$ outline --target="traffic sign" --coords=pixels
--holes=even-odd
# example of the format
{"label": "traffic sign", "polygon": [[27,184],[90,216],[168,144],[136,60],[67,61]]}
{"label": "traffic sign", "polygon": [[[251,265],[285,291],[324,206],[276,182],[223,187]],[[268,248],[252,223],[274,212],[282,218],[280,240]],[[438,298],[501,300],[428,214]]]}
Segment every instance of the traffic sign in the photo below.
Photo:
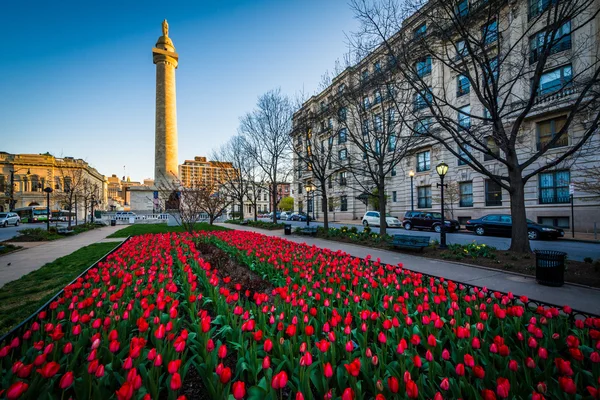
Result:
{"label": "traffic sign", "polygon": [[575,188],[573,183],[569,184],[569,193],[570,195],[574,195],[575,191]]}

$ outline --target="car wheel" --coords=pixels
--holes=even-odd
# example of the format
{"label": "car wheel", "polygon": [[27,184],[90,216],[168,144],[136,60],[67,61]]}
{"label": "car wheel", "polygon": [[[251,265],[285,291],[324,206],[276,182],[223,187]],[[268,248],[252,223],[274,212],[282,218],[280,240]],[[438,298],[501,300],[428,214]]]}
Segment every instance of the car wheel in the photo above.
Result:
{"label": "car wheel", "polygon": [[364,227],[368,227],[369,225],[368,221],[367,220],[363,220],[363,225]]}
{"label": "car wheel", "polygon": [[19,226],[20,221],[19,223],[18,219],[15,223],[15,226]]}
{"label": "car wheel", "polygon": [[433,228],[436,233],[441,233],[441,225],[437,224],[439,225],[435,225],[434,228]]}
{"label": "car wheel", "polygon": [[404,229],[407,230],[411,230],[412,228],[412,224],[409,222],[408,222],[404,224]]}
{"label": "car wheel", "polygon": [[8,223],[6,220],[3,224],[3,226],[5,229],[8,225]]}
{"label": "car wheel", "polygon": [[532,230],[528,230],[528,236],[529,240],[537,240],[539,236],[538,232],[536,230],[530,229]]}
{"label": "car wheel", "polygon": [[485,235],[485,229],[481,226],[479,226],[475,228],[475,231],[476,235],[481,236]]}

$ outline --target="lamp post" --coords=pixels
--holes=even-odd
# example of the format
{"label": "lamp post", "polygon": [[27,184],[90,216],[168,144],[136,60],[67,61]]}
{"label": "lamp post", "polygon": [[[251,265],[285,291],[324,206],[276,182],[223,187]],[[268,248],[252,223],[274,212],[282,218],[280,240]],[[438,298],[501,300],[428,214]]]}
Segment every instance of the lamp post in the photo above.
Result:
{"label": "lamp post", "polygon": [[441,188],[441,215],[440,238],[440,244],[439,249],[447,249],[446,238],[446,232],[444,212],[444,187],[446,186],[444,183],[444,178],[447,173],[449,168],[447,164],[442,162],[436,166],[436,171],[440,178],[441,182],[436,185]]}
{"label": "lamp post", "polygon": [[413,189],[414,191],[413,181],[415,173],[413,170],[410,170],[409,174],[410,180],[411,202],[411,211],[414,211],[414,196]]}
{"label": "lamp post", "polygon": [[312,190],[312,186],[311,184],[307,184],[305,187],[305,188],[307,195],[307,204],[306,221],[306,225],[309,226],[310,222],[309,209],[308,209],[310,193]]}
{"label": "lamp post", "polygon": [[91,222],[93,225],[94,221],[94,210],[95,200],[95,196],[96,195],[92,194],[91,199]]}
{"label": "lamp post", "polygon": [[[25,168],[20,168],[22,169],[14,170],[14,169],[10,171],[10,184],[11,188],[10,190],[9,211],[13,212],[15,203],[14,196],[14,184],[15,182],[14,177],[14,173],[23,169]],[[27,170],[27,175],[31,175],[29,167]]]}
{"label": "lamp post", "polygon": [[47,197],[47,230],[49,230],[50,224],[50,195],[53,191],[54,190],[50,187],[46,187],[44,190],[45,193],[46,191]]}

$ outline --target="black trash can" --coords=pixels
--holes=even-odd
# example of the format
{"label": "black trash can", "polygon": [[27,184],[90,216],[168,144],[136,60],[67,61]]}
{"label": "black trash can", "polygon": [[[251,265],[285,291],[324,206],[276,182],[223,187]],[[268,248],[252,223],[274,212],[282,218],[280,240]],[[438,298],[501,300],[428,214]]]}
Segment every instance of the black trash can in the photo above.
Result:
{"label": "black trash can", "polygon": [[111,223],[110,221],[111,226],[116,226],[116,221],[115,219],[111,219]]}
{"label": "black trash can", "polygon": [[291,235],[292,231],[292,225],[290,224],[284,224],[284,234],[287,235]]}
{"label": "black trash can", "polygon": [[536,256],[536,281],[543,285],[558,287],[564,285],[564,277],[565,261],[567,253],[558,251],[542,250],[535,250],[534,252]]}

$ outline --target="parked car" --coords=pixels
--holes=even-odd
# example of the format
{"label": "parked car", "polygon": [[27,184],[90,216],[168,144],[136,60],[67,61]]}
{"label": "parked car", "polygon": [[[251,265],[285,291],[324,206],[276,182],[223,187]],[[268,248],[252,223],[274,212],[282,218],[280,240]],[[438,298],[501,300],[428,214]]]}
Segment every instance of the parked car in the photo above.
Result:
{"label": "parked car", "polygon": [[302,212],[293,212],[288,218],[289,221],[301,221],[306,222],[307,219],[307,217],[310,222],[312,219],[311,217],[306,215],[306,213]]}
{"label": "parked car", "polygon": [[[362,222],[363,226],[379,226],[380,222],[380,212],[376,211],[367,211],[362,218]],[[390,215],[386,213],[386,225],[393,228],[396,227],[402,227],[401,222],[397,218]]]}
{"label": "parked car", "polygon": [[[441,232],[441,223],[442,217],[441,213],[433,212],[407,211],[404,216],[403,225],[406,230],[417,229],[421,230],[422,229],[432,230],[436,232]],[[460,223],[456,220],[444,218],[446,228],[446,232],[454,232],[460,230]]]}
{"label": "parked car", "polygon": [[[265,218],[272,219],[273,217],[273,212],[271,212],[265,216],[267,217]],[[280,212],[276,212],[276,219],[280,219],[281,215],[281,213]]]}
{"label": "parked car", "polygon": [[280,219],[283,220],[288,220],[288,219],[291,214],[292,213],[285,212],[285,211],[280,213]]}
{"label": "parked car", "polygon": [[5,227],[9,225],[13,225],[18,226],[20,223],[20,218],[18,214],[11,212],[3,212],[1,213],[0,214],[0,226]]}
{"label": "parked car", "polygon": [[[466,229],[475,232],[478,236],[489,235],[500,235],[511,236],[512,223],[512,219],[511,215],[499,214],[490,214],[477,219],[468,220],[466,223]],[[543,225],[536,223],[528,219],[527,222],[529,240],[548,239],[556,239],[564,236],[564,232],[561,228]]]}

